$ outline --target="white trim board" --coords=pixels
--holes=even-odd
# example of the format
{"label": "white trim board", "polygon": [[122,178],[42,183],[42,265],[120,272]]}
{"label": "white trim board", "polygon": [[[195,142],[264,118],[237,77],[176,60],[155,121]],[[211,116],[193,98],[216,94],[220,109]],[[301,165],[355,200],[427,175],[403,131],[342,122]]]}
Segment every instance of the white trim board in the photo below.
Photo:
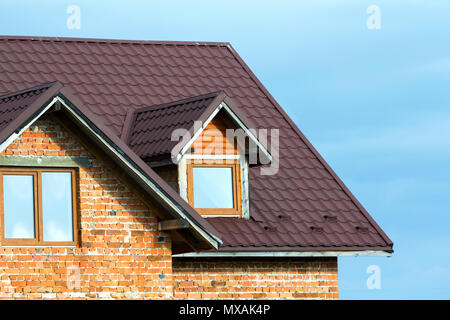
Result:
{"label": "white trim board", "polygon": [[241,257],[338,257],[351,256],[355,257],[360,256],[376,256],[391,257],[393,254],[385,251],[366,250],[362,251],[318,251],[314,252],[292,251],[268,251],[240,252],[198,252],[179,254],[172,255],[172,257],[177,258],[198,258],[221,257],[232,257],[236,258]]}
{"label": "white trim board", "polygon": [[224,109],[239,126],[257,146],[264,154],[268,159],[270,163],[273,161],[272,157],[268,150],[262,145],[256,137],[251,131],[250,129],[257,129],[255,128],[247,128],[244,124],[231,109],[227,106],[225,102],[221,102],[215,110],[211,114],[204,123],[202,123],[200,127],[193,135],[186,144],[176,156],[173,160],[175,164],[178,164],[191,146],[195,141],[201,134],[206,127],[213,119],[221,109]]}
{"label": "white trim board", "polygon": [[215,160],[226,159],[224,160],[231,159],[238,159],[242,156],[238,154],[221,154],[223,155],[217,154],[187,154],[183,156],[186,159],[200,159]]}

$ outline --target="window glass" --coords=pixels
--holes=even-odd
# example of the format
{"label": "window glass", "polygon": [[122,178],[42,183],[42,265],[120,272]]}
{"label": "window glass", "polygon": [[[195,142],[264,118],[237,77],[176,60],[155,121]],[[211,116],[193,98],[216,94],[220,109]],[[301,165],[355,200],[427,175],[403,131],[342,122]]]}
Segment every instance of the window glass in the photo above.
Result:
{"label": "window glass", "polygon": [[43,241],[73,241],[72,186],[71,173],[67,172],[42,172],[41,182],[42,184],[42,201],[43,233]]}
{"label": "window glass", "polygon": [[3,175],[3,188],[4,210],[4,226],[5,238],[10,239],[31,239],[35,237],[34,204],[34,198],[33,175]]}
{"label": "window glass", "polygon": [[194,205],[195,208],[234,208],[233,189],[233,171],[231,167],[193,167],[193,183]]}

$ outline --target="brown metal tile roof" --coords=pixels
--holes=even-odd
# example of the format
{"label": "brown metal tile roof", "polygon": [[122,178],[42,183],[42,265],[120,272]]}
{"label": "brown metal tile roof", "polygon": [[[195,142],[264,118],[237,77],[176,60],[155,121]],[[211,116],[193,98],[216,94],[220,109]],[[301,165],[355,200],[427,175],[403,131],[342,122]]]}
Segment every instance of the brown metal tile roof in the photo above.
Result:
{"label": "brown metal tile roof", "polygon": [[146,158],[170,154],[172,150],[179,141],[171,141],[171,135],[174,130],[180,128],[190,130],[193,126],[195,121],[199,120],[206,110],[207,110],[220,94],[219,91],[214,93],[208,94],[161,105],[136,109],[130,122],[128,137],[126,140],[128,145],[142,158]]}
{"label": "brown metal tile roof", "polygon": [[322,158],[228,43],[168,42],[52,38],[1,37],[0,45],[0,95],[57,79],[65,85],[69,85],[85,106],[100,118],[116,135],[120,136],[129,110],[153,105],[157,105],[221,90],[225,90],[242,112],[260,128],[276,128],[280,130],[280,170],[276,176],[260,176],[258,168],[250,169],[250,221],[229,218],[212,218],[208,220],[219,232],[224,243],[220,250],[266,250],[276,248],[280,250],[318,251],[331,250],[378,250],[391,251],[393,242],[389,239]]}

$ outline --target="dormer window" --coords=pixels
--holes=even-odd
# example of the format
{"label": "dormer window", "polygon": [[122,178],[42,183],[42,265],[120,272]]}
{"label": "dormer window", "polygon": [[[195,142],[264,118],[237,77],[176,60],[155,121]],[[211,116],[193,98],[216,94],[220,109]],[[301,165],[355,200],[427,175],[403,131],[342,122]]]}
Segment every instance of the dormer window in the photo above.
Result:
{"label": "dormer window", "polygon": [[188,187],[188,201],[197,211],[203,215],[227,215],[240,216],[242,215],[240,167],[239,163],[235,160],[233,164],[211,164],[212,161],[199,163],[198,161],[187,165]]}
{"label": "dormer window", "polygon": [[121,138],[138,154],[201,215],[208,217],[235,217],[250,218],[249,168],[272,163],[272,156],[267,149],[267,135],[259,135],[258,128],[247,118],[223,91],[208,94],[159,105],[141,108],[128,113],[125,128]]}

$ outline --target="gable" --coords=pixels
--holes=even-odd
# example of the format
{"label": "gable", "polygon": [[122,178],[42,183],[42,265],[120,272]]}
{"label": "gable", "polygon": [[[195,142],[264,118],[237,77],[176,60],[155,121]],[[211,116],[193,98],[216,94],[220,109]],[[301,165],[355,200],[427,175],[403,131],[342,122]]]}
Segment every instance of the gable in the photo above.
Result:
{"label": "gable", "polygon": [[195,140],[190,146],[190,150],[189,154],[206,155],[204,154],[218,155],[222,154],[231,155],[238,155],[239,153],[236,142],[227,139],[226,130],[231,128],[222,117],[218,116],[212,119],[199,136]]}
{"label": "gable", "polygon": [[[183,226],[182,230],[173,230],[178,235],[183,234],[182,238],[184,242],[188,242],[191,249],[195,248],[216,247],[221,240],[214,235],[213,228],[188,205],[153,171],[125,145],[106,128],[102,127],[101,121],[97,119],[74,97],[70,91],[57,82],[49,85],[45,92],[40,93],[31,105],[24,105],[21,112],[16,119],[10,121],[0,135],[5,140],[1,141],[1,151],[8,147],[26,130],[44,115],[49,113],[61,123],[64,123],[64,127],[85,144],[89,145],[90,151],[95,150],[98,157],[115,171],[121,173],[120,178],[128,181],[129,185],[134,185],[133,189],[140,194],[143,199],[148,197],[153,198],[161,210],[157,210],[164,213],[161,218],[173,218]],[[0,102],[6,111],[15,101],[10,99],[11,94],[5,97],[0,96]],[[37,167],[49,162],[48,155],[37,159]],[[1,159],[2,163],[9,160],[5,155]],[[37,88],[30,88],[26,92],[35,92]],[[18,97],[24,92],[17,92]],[[160,221],[162,226],[167,221]]]}
{"label": "gable", "polygon": [[[224,89],[241,111],[256,124],[256,128],[279,129],[280,139],[280,168],[275,176],[260,176],[258,168],[250,168],[250,214],[254,219],[243,222],[231,219],[214,218],[208,220],[220,233],[224,241],[221,250],[248,251],[269,248],[280,250],[314,251],[333,250],[373,250],[392,251],[392,242],[304,136],[228,43],[191,43],[106,40],[74,40],[50,38],[2,37],[0,41],[0,66],[3,71],[0,75],[0,93],[7,93],[52,80],[57,76],[64,85],[71,85],[79,98],[117,136],[121,135],[130,109],[156,105]],[[19,78],[18,73],[32,75],[30,79]]]}
{"label": "gable", "polygon": [[[80,233],[79,241],[82,247],[90,247],[91,243],[92,229],[103,230],[107,229],[110,223],[123,223],[123,235],[129,234],[128,227],[135,223],[135,228],[145,230],[147,225],[158,222],[158,214],[153,209],[140,200],[102,161],[98,159],[52,116],[45,114],[37,120],[23,132],[4,150],[0,154],[0,168],[27,168],[32,169],[38,167],[43,169],[52,170],[56,168],[72,168],[76,170],[76,203],[78,207],[77,213]],[[151,235],[157,238],[157,234]],[[114,210],[114,215],[110,214]]]}

